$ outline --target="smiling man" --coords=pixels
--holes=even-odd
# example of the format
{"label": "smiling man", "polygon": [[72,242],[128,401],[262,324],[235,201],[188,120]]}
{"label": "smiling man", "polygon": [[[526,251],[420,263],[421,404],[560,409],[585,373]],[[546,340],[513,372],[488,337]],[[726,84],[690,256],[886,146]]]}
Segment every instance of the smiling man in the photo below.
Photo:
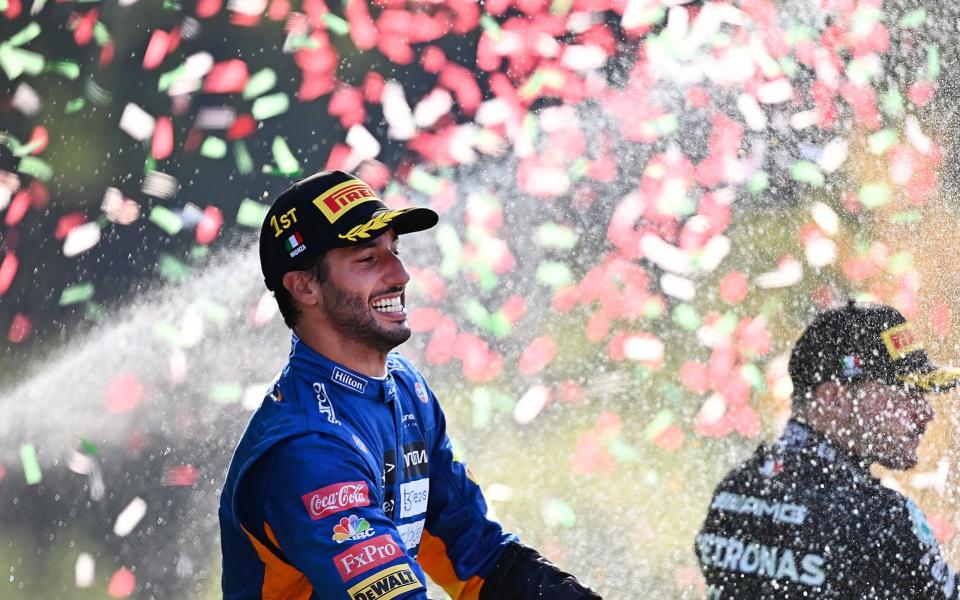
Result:
{"label": "smiling man", "polygon": [[868,470],[873,462],[898,471],[916,466],[919,442],[934,414],[925,396],[957,385],[960,370],[935,367],[930,361],[909,323],[894,308],[878,305],[859,305],[851,301],[846,306],[821,313],[803,333],[791,353],[789,370],[793,383],[793,415],[783,436],[771,446],[760,446],[750,460],[728,474],[718,487],[695,546],[708,586],[708,599],[827,598],[840,599],[883,598],[912,599],[960,598],[960,580],[945,560],[926,517],[916,505],[896,491],[884,487]]}
{"label": "smiling man", "polygon": [[267,214],[260,235],[260,261],[267,288],[273,291],[285,321],[293,331],[289,361],[250,422],[234,454],[221,497],[220,516],[225,599],[357,600],[426,599],[426,574],[457,600],[600,599],[487,517],[485,501],[469,470],[453,455],[442,410],[422,375],[393,349],[410,337],[404,293],[410,278],[399,255],[399,235],[434,227],[439,217],[427,208],[388,209],[366,183],[346,173],[333,170],[302,179],[278,196]]}

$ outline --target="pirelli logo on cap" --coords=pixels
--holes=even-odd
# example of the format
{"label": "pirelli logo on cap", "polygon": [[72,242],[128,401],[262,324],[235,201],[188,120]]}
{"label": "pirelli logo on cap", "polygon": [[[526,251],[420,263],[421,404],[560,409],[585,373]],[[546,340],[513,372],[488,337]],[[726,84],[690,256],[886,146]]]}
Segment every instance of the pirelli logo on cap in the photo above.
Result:
{"label": "pirelli logo on cap", "polygon": [[333,187],[317,197],[312,201],[331,224],[336,222],[341,216],[360,203],[372,200],[379,200],[376,192],[365,183],[358,180],[349,180]]}
{"label": "pirelli logo on cap", "polygon": [[389,600],[406,592],[415,590],[423,587],[416,575],[407,565],[399,565],[381,571],[365,579],[348,590],[349,595],[352,600]]}
{"label": "pirelli logo on cap", "polygon": [[880,333],[881,337],[888,352],[893,360],[898,360],[910,353],[922,349],[922,346],[914,331],[912,325],[908,322],[906,322]]}

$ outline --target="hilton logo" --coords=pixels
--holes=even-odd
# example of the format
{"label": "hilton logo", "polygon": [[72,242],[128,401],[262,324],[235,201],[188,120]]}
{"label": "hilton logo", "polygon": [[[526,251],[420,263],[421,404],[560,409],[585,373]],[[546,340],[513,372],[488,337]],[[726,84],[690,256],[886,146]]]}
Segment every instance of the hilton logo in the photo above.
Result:
{"label": "hilton logo", "polygon": [[368,381],[353,375],[336,366],[331,375],[331,379],[335,382],[353,391],[363,394]]}

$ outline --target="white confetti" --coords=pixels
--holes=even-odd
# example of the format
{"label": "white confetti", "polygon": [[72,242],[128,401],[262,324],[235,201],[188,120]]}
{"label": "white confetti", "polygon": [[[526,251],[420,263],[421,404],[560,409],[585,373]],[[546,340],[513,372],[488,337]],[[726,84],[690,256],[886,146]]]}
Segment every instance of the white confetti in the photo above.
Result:
{"label": "white confetti", "polygon": [[143,141],[151,137],[155,127],[156,119],[134,103],[128,103],[125,108],[121,116],[119,126],[122,130],[135,139],[139,141]]}
{"label": "white confetti", "polygon": [[236,113],[233,108],[222,106],[217,107],[204,107],[199,109],[195,121],[196,128],[207,130],[220,129],[227,129],[233,124],[236,118]]}
{"label": "white confetti", "polygon": [[802,130],[816,125],[819,120],[819,113],[815,110],[809,110],[793,114],[790,119],[790,125],[795,130]]}
{"label": "white confetti", "polygon": [[416,134],[416,127],[413,114],[406,100],[402,85],[394,80],[390,80],[385,83],[382,97],[383,115],[388,124],[388,137],[397,140],[409,140]]}
{"label": "white confetti", "polygon": [[759,104],[753,96],[743,93],[737,98],[737,107],[749,128],[754,131],[761,131],[765,129],[767,124],[767,118]]}
{"label": "white confetti", "polygon": [[27,116],[33,116],[41,109],[41,99],[34,89],[25,83],[21,82],[15,92],[12,101],[12,106]]}
{"label": "white confetti", "polygon": [[837,256],[837,247],[835,242],[828,238],[815,235],[810,238],[804,246],[805,254],[808,264],[816,268],[820,268],[834,263]]}
{"label": "white confetti", "polygon": [[148,195],[161,198],[169,199],[175,196],[179,188],[179,183],[177,179],[167,174],[157,171],[150,171],[145,177],[141,189],[142,192]]}
{"label": "white confetti", "polygon": [[840,228],[840,220],[838,215],[831,207],[824,203],[818,201],[813,203],[811,210],[811,214],[814,221],[823,232],[832,237],[838,233]]}
{"label": "white confetti", "polygon": [[756,279],[756,284],[762,288],[777,288],[788,287],[796,284],[803,279],[803,268],[799,261],[791,257],[783,260],[777,270],[759,275]]}
{"label": "white confetti", "polygon": [[529,389],[521,398],[515,406],[513,412],[513,416],[516,422],[523,425],[533,422],[546,406],[550,399],[550,391],[545,385],[536,385]]}
{"label": "white confetti", "polygon": [[435,88],[420,101],[417,104],[414,110],[414,120],[417,126],[423,128],[431,127],[443,116],[450,112],[453,106],[453,99],[451,94],[447,90],[440,88]]}
{"label": "white confetti", "polygon": [[119,515],[113,529],[114,534],[120,537],[124,537],[130,534],[136,527],[146,514],[147,508],[146,502],[141,497],[135,497]]}
{"label": "white confetti", "polygon": [[688,274],[692,272],[691,257],[684,251],[668,243],[658,236],[653,234],[646,234],[641,240],[641,250],[645,257],[663,270],[678,274]]}
{"label": "white confetti", "polygon": [[715,270],[729,253],[732,246],[730,240],[726,236],[720,235],[716,235],[709,240],[704,246],[700,256],[699,265],[702,270],[709,272]]}
{"label": "white confetti", "polygon": [[70,230],[64,242],[63,251],[64,256],[69,257],[76,256],[88,250],[94,246],[99,242],[101,235],[100,225],[95,221],[76,226]]}
{"label": "white confetti", "polygon": [[138,219],[140,215],[140,208],[138,203],[133,200],[124,197],[122,193],[116,188],[108,187],[106,191],[101,205],[101,209],[110,221],[122,225],[126,225],[131,223]]}
{"label": "white confetti", "polygon": [[75,565],[75,583],[76,587],[81,589],[89,587],[93,584],[95,577],[95,561],[92,555],[84,552],[79,554]]}
{"label": "white confetti", "polygon": [[714,393],[704,401],[697,418],[708,424],[717,422],[723,417],[726,411],[727,404],[723,396],[718,393]]}
{"label": "white confetti", "polygon": [[667,295],[685,301],[690,301],[694,299],[696,295],[696,287],[693,281],[684,277],[670,273],[664,273],[660,279],[660,289]]}
{"label": "white confetti", "polygon": [[818,164],[825,173],[832,173],[841,167],[848,157],[848,142],[840,138],[836,138],[828,143],[824,148],[821,156],[818,161]]}
{"label": "white confetti", "polygon": [[561,60],[562,64],[575,71],[584,72],[596,70],[602,68],[606,63],[608,58],[606,53],[601,47],[594,45],[571,45],[564,48]]}
{"label": "white confetti", "polygon": [[905,120],[905,131],[907,139],[914,147],[917,151],[925,155],[930,153],[933,149],[933,145],[929,137],[924,134],[918,120],[914,115],[910,115]]}
{"label": "white confetti", "polygon": [[352,171],[360,164],[364,161],[376,158],[379,154],[381,150],[381,144],[366,128],[359,124],[351,127],[348,131],[345,139],[351,150],[346,167],[346,171]]}
{"label": "white confetti", "polygon": [[793,95],[793,89],[788,79],[782,78],[761,85],[757,91],[757,97],[761,103],[768,104],[777,104],[789,101]]}
{"label": "white confetti", "polygon": [[664,356],[664,345],[661,340],[653,336],[630,336],[624,343],[624,354],[627,359],[639,362],[660,362]]}
{"label": "white confetti", "polygon": [[272,292],[266,291],[260,298],[253,309],[250,318],[250,322],[256,327],[260,327],[271,321],[279,312],[279,308],[275,300]]}
{"label": "white confetti", "polygon": [[931,471],[919,472],[913,475],[910,480],[911,487],[918,489],[933,489],[942,494],[945,490],[945,486],[949,475],[949,460],[943,457],[938,463],[937,468]]}

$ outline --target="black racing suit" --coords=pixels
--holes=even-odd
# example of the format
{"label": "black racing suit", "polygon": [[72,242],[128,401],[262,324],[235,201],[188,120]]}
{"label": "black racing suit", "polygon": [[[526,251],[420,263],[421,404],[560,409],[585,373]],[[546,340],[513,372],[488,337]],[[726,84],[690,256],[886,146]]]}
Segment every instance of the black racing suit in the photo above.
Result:
{"label": "black racing suit", "polygon": [[860,599],[865,598],[927,599],[960,598],[960,581],[944,558],[923,511],[904,496],[884,486],[870,474],[866,463],[828,443],[821,435],[798,421],[790,421],[783,436],[770,446],[761,445],[750,459],[729,473],[716,489],[708,515],[696,540],[695,549],[708,585],[707,599],[802,598]]}

